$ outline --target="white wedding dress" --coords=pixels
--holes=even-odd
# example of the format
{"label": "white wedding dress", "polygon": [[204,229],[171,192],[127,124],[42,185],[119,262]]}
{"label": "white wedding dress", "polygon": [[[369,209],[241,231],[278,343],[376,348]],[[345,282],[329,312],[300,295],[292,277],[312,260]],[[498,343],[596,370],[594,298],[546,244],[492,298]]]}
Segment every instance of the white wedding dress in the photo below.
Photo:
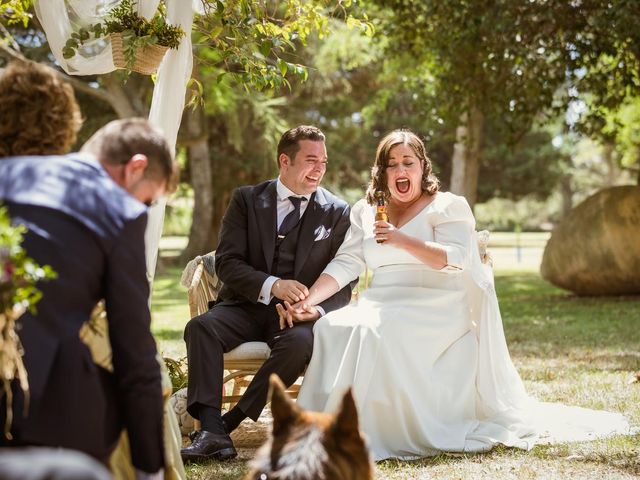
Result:
{"label": "white wedding dress", "polygon": [[360,428],[367,435],[374,459],[396,458],[409,459],[443,452],[485,452],[497,444],[529,449],[541,439],[563,441],[586,439],[613,433],[628,433],[629,426],[622,415],[538,402],[528,397],[507,349],[490,267],[480,263],[475,232],[475,220],[465,199],[450,193],[439,192],[433,201],[400,229],[404,233],[428,241],[436,241],[446,249],[449,267],[435,271],[401,249],[376,243],[373,235],[374,209],[361,199],[351,210],[351,227],[339,252],[325,270],[342,287],[368,267],[374,274],[370,287],[361,294],[358,301],[326,315],[316,323],[313,354],[297,400],[304,409],[335,412],[347,387],[352,388],[359,412]]}

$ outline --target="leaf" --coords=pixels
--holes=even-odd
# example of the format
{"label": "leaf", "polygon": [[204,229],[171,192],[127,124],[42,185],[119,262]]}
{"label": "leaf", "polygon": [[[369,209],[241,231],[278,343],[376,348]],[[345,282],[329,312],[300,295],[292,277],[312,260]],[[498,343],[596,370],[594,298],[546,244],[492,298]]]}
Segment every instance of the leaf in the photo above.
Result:
{"label": "leaf", "polygon": [[212,39],[219,37],[223,30],[223,27],[219,25],[217,25],[211,29],[209,35]]}
{"label": "leaf", "polygon": [[268,57],[271,51],[272,43],[268,40],[266,40],[261,43],[260,47],[260,51],[264,57]]}
{"label": "leaf", "polygon": [[73,58],[71,57],[75,56],[76,52],[74,49],[67,46],[65,46],[62,51],[63,55],[63,58],[68,59]]}
{"label": "leaf", "polygon": [[281,59],[280,60],[279,58],[277,63],[281,74],[283,77],[286,76],[287,71],[288,69],[287,64],[288,63]]}

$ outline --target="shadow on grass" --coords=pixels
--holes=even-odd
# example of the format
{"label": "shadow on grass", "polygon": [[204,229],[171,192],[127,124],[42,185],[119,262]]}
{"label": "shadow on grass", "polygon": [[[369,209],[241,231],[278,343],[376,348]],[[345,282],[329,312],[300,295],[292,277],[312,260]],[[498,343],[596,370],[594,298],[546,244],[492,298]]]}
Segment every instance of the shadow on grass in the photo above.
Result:
{"label": "shadow on grass", "polygon": [[618,355],[622,352],[631,355],[630,362],[637,362],[636,350],[640,342],[640,296],[614,297],[579,297],[557,288],[547,283],[535,273],[496,274],[496,284],[506,333],[510,348],[517,354],[534,355],[569,355],[577,349],[591,350],[595,353],[604,347],[608,350],[608,355]]}
{"label": "shadow on grass", "polygon": [[[507,470],[510,462],[513,468],[518,468],[522,459],[528,457],[534,457],[539,461],[552,465],[558,462],[570,462],[575,465],[578,478],[581,472],[590,470],[589,465],[595,464],[613,469],[625,474],[633,476],[640,476],[640,458],[638,448],[640,441],[640,434],[625,436],[618,436],[586,442],[536,446],[529,452],[500,445],[485,453],[443,453],[435,456],[409,461],[390,459],[377,463],[377,468],[382,475],[377,478],[384,478],[384,473],[405,470],[424,472],[425,468],[449,465],[453,466],[464,463],[496,464]],[[497,478],[503,478],[496,472]]]}
{"label": "shadow on grass", "polygon": [[413,460],[408,460],[390,459],[382,461],[376,463],[377,468],[383,472],[386,470],[393,471],[402,469],[408,466],[415,468],[426,467],[431,467],[443,465],[454,465],[463,462],[468,462],[481,463],[485,461],[507,453],[509,454],[518,453],[523,451],[498,445],[490,451],[482,453],[441,453],[437,455]]}
{"label": "shadow on grass", "polygon": [[640,445],[640,434],[626,436],[620,436],[576,444],[541,445],[534,448],[533,455],[543,460],[562,460],[585,464],[594,464],[603,465],[636,477],[640,476],[640,451],[638,445]]}

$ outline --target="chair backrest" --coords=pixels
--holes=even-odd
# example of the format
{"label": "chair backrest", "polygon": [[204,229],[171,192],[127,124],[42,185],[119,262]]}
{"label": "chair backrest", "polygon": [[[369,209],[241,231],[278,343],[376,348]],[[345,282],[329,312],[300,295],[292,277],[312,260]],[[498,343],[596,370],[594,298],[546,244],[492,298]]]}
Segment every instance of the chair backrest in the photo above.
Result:
{"label": "chair backrest", "polygon": [[208,311],[210,302],[215,301],[222,286],[222,282],[217,276],[215,272],[215,250],[205,255],[198,256],[189,262],[185,268],[182,275],[182,284],[188,288],[188,298],[191,317],[199,315]]}

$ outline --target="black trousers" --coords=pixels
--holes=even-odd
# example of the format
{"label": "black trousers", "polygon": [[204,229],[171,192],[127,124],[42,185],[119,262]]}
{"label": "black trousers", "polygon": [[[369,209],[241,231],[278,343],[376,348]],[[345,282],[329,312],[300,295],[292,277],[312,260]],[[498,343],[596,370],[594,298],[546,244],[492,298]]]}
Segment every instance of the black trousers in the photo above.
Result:
{"label": "black trousers", "polygon": [[187,348],[189,381],[188,386],[188,411],[194,418],[199,419],[197,404],[220,408],[222,398],[223,354],[248,341],[262,341],[267,343],[271,349],[271,355],[256,374],[238,404],[239,408],[256,422],[267,401],[270,374],[276,373],[287,387],[292,385],[303,371],[311,357],[313,346],[313,322],[295,323],[293,328],[279,329],[278,316],[274,304],[269,305],[246,303],[228,303],[222,302],[217,304],[207,312],[190,320],[185,327],[184,337]]}

